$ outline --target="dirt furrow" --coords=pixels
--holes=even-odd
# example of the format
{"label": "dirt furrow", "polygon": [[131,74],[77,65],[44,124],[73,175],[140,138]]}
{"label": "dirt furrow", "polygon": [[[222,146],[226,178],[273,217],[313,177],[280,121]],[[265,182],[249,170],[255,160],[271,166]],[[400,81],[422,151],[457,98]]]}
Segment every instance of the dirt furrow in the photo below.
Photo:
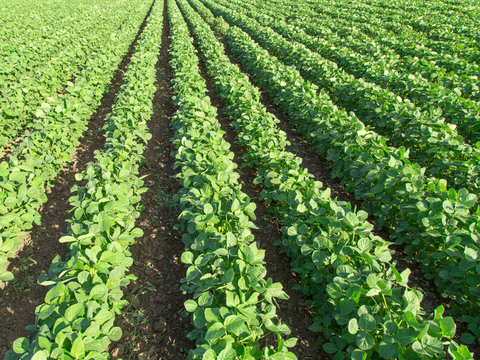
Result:
{"label": "dirt furrow", "polygon": [[172,74],[169,64],[169,26],[166,6],[165,2],[162,42],[157,69],[157,89],[154,99],[154,113],[149,123],[149,127],[152,138],[148,143],[144,155],[146,160],[141,169],[141,173],[147,176],[144,183],[148,190],[142,197],[141,203],[144,208],[137,224],[144,232],[144,236],[138,239],[131,249],[134,262],[130,270],[139,278],[129,286],[126,292],[126,298],[132,302],[126,309],[126,313],[117,324],[122,327],[123,337],[119,342],[111,346],[112,359],[122,358],[126,360],[140,359],[185,359],[189,349],[194,347],[194,343],[187,339],[187,333],[193,329],[189,319],[181,316],[186,298],[180,289],[181,281],[185,274],[185,266],[179,261],[184,248],[179,231],[174,230],[178,215],[178,210],[171,198],[178,192],[179,184],[173,177],[176,172],[173,168],[174,159],[171,155],[174,149],[169,140],[173,135],[169,122],[175,110],[172,100],[171,85]]}

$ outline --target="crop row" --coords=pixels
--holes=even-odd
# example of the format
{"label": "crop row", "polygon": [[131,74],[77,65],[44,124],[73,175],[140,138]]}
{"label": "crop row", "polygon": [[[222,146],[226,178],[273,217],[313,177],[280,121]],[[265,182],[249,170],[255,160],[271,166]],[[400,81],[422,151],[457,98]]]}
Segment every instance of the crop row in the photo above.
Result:
{"label": "crop row", "polygon": [[[366,221],[367,214],[361,211],[356,214],[350,210],[350,205],[332,200],[329,189],[322,190],[320,185],[308,171],[300,166],[301,160],[285,149],[288,142],[284,133],[277,129],[278,120],[260,104],[260,92],[252,86],[247,76],[231,63],[211,30],[184,0],[179,2],[197,40],[207,68],[225,105],[225,111],[232,121],[231,125],[238,133],[239,142],[246,147],[245,162],[249,167],[258,168],[257,182],[264,187],[261,195],[282,223],[282,247],[293,260],[292,268],[301,275],[302,291],[314,298],[311,302],[315,314],[312,330],[321,331],[329,341],[323,347],[328,353],[336,353],[336,358],[362,359],[376,351],[384,358],[403,358],[415,359],[427,354],[435,358],[444,358],[442,337],[452,338],[455,328],[452,318],[442,318],[442,308],[436,309],[434,320],[424,320],[420,306],[422,296],[418,291],[409,289],[407,283],[409,269],[399,274],[391,263],[391,256],[387,242],[371,233],[372,225]],[[452,342],[449,351],[452,356],[469,356],[468,350]],[[213,23],[214,17],[197,2],[191,1],[197,10]]]}
{"label": "crop row", "polygon": [[[261,87],[288,116],[301,133],[314,145],[318,152],[331,162],[334,176],[339,177],[347,189],[363,200],[366,208],[375,218],[379,227],[387,226],[393,239],[404,246],[409,255],[424,266],[427,276],[434,279],[440,291],[454,298],[472,315],[477,314],[480,294],[477,285],[480,279],[478,238],[480,230],[478,226],[480,209],[474,208],[478,197],[463,189],[458,192],[446,186],[444,181],[425,177],[422,170],[418,165],[410,163],[403,148],[395,149],[385,145],[385,139],[367,128],[356,118],[337,108],[326,95],[304,80],[296,69],[284,65],[255,43],[244,33],[237,29],[228,32],[226,38],[229,48]],[[214,2],[203,0],[215,15],[223,15],[230,20],[236,15]],[[479,329],[472,324],[475,333]]]}
{"label": "crop row", "polygon": [[84,184],[75,186],[72,190],[75,194],[69,199],[74,211],[67,232],[59,241],[67,244],[69,252],[64,261],[57,255],[47,273],[40,277],[39,282],[50,287],[44,302],[36,308],[36,323],[28,328],[33,336],[31,341],[25,337],[17,339],[5,359],[30,359],[35,360],[58,359],[109,359],[107,349],[110,342],[119,340],[122,333],[119,327],[114,326],[115,315],[120,314],[127,301],[123,299],[122,288],[136,277],[125,273],[133,261],[129,249],[135,237],[142,236],[142,230],[135,227],[135,221],[138,217],[140,196],[145,191],[139,169],[145,144],[151,136],[148,132],[147,122],[153,112],[152,101],[156,86],[156,65],[162,30],[162,5],[160,1],[153,6],[148,22],[139,40],[125,75],[124,80],[112,111],[109,115],[104,126],[106,141],[105,148],[95,154],[95,161],[90,162],[84,172],[76,175],[76,179]]}
{"label": "crop row", "polygon": [[[177,6],[173,0],[168,0],[171,35],[170,53],[172,57],[174,101],[178,109],[171,121],[174,132],[173,142],[176,148],[175,157],[175,167],[181,167],[177,176],[183,188],[176,196],[182,208],[179,227],[184,233],[183,240],[187,249],[182,256],[182,260],[188,267],[182,289],[193,297],[184,303],[195,329],[187,335],[196,342],[196,349],[190,351],[189,359],[296,359],[295,355],[287,350],[295,343],[295,339],[283,339],[283,334],[289,334],[290,329],[276,318],[276,299],[287,298],[281,284],[265,278],[266,270],[263,265],[264,251],[257,247],[250,229],[253,227],[255,204],[250,202],[248,196],[241,191],[230,146],[222,137],[223,133],[216,118],[216,111],[207,95],[205,80],[201,77],[192,38]],[[278,346],[264,345],[259,341],[270,333],[277,335]]]}
{"label": "crop row", "polygon": [[349,5],[344,1],[345,6],[341,9],[334,6],[319,6],[315,8],[320,16],[326,15],[335,17],[346,18],[359,23],[370,23],[375,25],[375,28],[384,28],[389,31],[391,31],[400,36],[405,36],[420,40],[428,47],[445,55],[452,55],[457,54],[462,58],[474,62],[478,61],[479,49],[474,39],[458,35],[453,34],[440,25],[438,28],[431,30],[427,33],[417,31],[406,24],[400,16],[390,17],[382,15],[382,11],[379,9],[374,16],[370,16],[366,17],[354,9],[349,9],[348,14],[343,9]]}
{"label": "crop row", "polygon": [[13,256],[14,250],[21,245],[20,239],[24,236],[26,230],[30,229],[34,223],[40,223],[41,217],[39,210],[47,199],[46,192],[61,170],[69,161],[79,143],[79,139],[87,128],[88,120],[100,104],[102,97],[113,74],[132,42],[147,11],[147,5],[143,0],[128,20],[111,35],[111,41],[101,48],[95,57],[91,57],[74,83],[69,84],[62,95],[51,99],[49,108],[44,108],[42,116],[37,119],[23,137],[22,143],[13,151],[8,160],[0,162],[0,282],[11,280],[14,275],[4,269],[8,259]]}

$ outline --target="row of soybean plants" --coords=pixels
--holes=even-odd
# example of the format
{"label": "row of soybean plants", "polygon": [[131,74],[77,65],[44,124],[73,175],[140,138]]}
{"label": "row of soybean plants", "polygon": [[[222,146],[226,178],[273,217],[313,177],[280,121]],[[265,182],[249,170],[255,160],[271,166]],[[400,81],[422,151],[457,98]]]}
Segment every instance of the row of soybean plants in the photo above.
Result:
{"label": "row of soybean plants", "polygon": [[[284,22],[275,24],[273,18],[267,18],[255,15],[255,11],[243,11],[237,8],[245,16],[241,16],[241,22],[236,23],[271,53],[288,65],[293,65],[298,69],[303,77],[318,85],[327,92],[334,102],[355,113],[366,125],[371,125],[380,134],[385,136],[388,144],[397,147],[403,146],[408,149],[410,158],[428,169],[426,175],[445,178],[454,189],[465,187],[474,193],[479,193],[480,184],[478,176],[480,169],[480,150],[465,143],[452,127],[436,115],[421,111],[410,103],[401,101],[392,93],[372,84],[359,80],[338,68],[336,64],[311,51],[302,44],[284,37],[295,38],[295,31]],[[282,32],[283,37],[267,26],[260,26],[259,23],[272,26]],[[299,30],[298,37],[304,36],[308,40],[317,41]],[[252,20],[249,16],[253,16],[257,21]]]}
{"label": "row of soybean plants", "polygon": [[[67,23],[55,24],[52,19],[53,27],[64,25],[51,35],[47,31],[39,36],[38,43],[26,41],[22,44],[15,43],[15,47],[8,55],[4,56],[0,66],[0,157],[4,150],[8,148],[12,141],[16,141],[24,127],[31,125],[33,118],[42,119],[45,110],[51,109],[52,104],[52,97],[68,85],[68,81],[78,76],[82,68],[91,55],[97,53],[104,44],[110,40],[110,36],[131,14],[133,9],[139,2],[130,3],[122,2],[116,2],[100,9],[95,3],[85,4],[84,14],[78,9],[73,9],[67,4],[58,10],[57,16],[68,19]],[[9,45],[18,35],[5,41],[5,45]],[[67,16],[73,12],[76,16]],[[109,15],[116,13],[114,17]]]}
{"label": "row of soybean plants", "polygon": [[[21,244],[20,240],[24,235],[26,230],[31,229],[34,223],[41,223],[41,215],[39,210],[47,200],[46,191],[54,182],[61,170],[69,161],[79,143],[80,138],[87,128],[89,119],[98,107],[114,72],[127,52],[151,4],[143,0],[134,1],[134,12],[127,15],[123,12],[117,15],[127,16],[110,36],[110,40],[93,57],[89,58],[73,84],[69,83],[61,95],[50,99],[49,106],[43,108],[42,115],[35,119],[30,129],[26,131],[19,146],[15,148],[6,161],[0,162],[0,282],[11,280],[13,276],[11,272],[6,271],[5,266],[16,250]],[[117,17],[115,12],[111,17]]]}
{"label": "row of soybean plants", "polygon": [[[442,339],[450,344],[449,353],[456,358],[469,358],[468,349],[449,341],[456,331],[453,318],[442,318],[443,309],[439,306],[431,320],[427,320],[420,306],[422,294],[407,287],[409,269],[400,274],[391,263],[391,253],[386,242],[371,232],[373,226],[366,221],[367,213],[351,211],[349,204],[333,200],[330,196],[330,190],[322,187],[305,168],[300,167],[301,159],[285,149],[288,143],[285,134],[277,128],[278,121],[260,102],[260,92],[238,68],[229,61],[224,48],[204,21],[185,0],[179,1],[183,12],[191,28],[205,61],[206,67],[225,106],[225,112],[230,117],[232,126],[238,134],[238,142],[248,148],[244,156],[246,165],[257,170],[257,182],[264,187],[261,195],[274,215],[278,217],[282,225],[282,246],[293,260],[292,269],[300,274],[302,291],[312,297],[311,304],[314,314],[312,330],[321,331],[328,340],[324,347],[327,352],[336,354],[335,359],[351,358],[362,359],[378,354],[384,358],[401,358],[418,359],[426,357],[445,358]],[[200,4],[192,1],[193,6],[211,23],[215,22],[214,16]]]}
{"label": "row of soybean plants", "polygon": [[152,101],[156,87],[156,66],[161,39],[163,16],[163,4],[159,0],[153,7],[146,26],[133,53],[131,62],[127,68],[121,88],[111,112],[108,116],[104,127],[106,140],[105,149],[95,152],[95,160],[89,163],[85,171],[76,175],[79,184],[72,189],[73,194],[70,200],[73,210],[67,233],[58,240],[68,246],[68,253],[63,261],[58,255],[54,260],[47,274],[40,279],[40,283],[49,287],[44,302],[36,308],[36,323],[27,328],[31,333],[30,339],[23,337],[17,339],[4,359],[109,359],[107,349],[110,342],[121,339],[121,328],[114,326],[115,315],[120,314],[127,302],[123,297],[122,290],[135,276],[125,274],[133,261],[129,249],[135,238],[142,235],[141,229],[135,227],[135,221],[139,215],[139,201],[145,190],[139,168],[146,142],[151,138],[147,125],[153,111]]}
{"label": "row of soybean plants", "polygon": [[[416,32],[421,36],[434,40],[439,40],[445,42],[453,42],[456,44],[461,44],[467,47],[475,47],[475,41],[478,39],[479,33],[474,20],[454,11],[445,16],[438,11],[429,11],[421,7],[420,2],[416,4],[412,3],[411,9],[417,12],[411,13],[394,9],[385,9],[381,6],[371,6],[362,2],[340,2],[333,4],[337,9],[346,9],[356,11],[361,15],[371,18],[375,21],[379,20],[386,23],[390,21],[397,23],[407,29]],[[423,12],[422,16],[418,15]]]}
{"label": "row of soybean plants", "polygon": [[[380,57],[371,57],[358,53],[333,40],[335,36],[312,36],[307,34],[300,28],[292,25],[287,21],[277,20],[275,9],[269,11],[271,17],[258,12],[257,7],[247,6],[249,16],[253,17],[263,25],[271,27],[295,45],[301,48],[297,50],[318,63],[317,67],[308,66],[309,78],[328,90],[334,100],[343,106],[347,106],[365,121],[378,122],[377,131],[390,130],[391,136],[408,137],[405,133],[405,127],[418,138],[418,142],[429,142],[429,147],[436,146],[433,152],[444,150],[444,154],[438,156],[441,160],[448,150],[447,156],[457,158],[463,153],[462,147],[466,147],[466,153],[478,152],[477,148],[464,143],[458,133],[465,137],[466,142],[474,144],[480,139],[480,106],[478,102],[463,98],[460,93],[437,84],[432,83],[421,75],[397,71],[390,66],[388,56],[384,54]],[[403,127],[392,130],[387,128],[391,122],[384,120],[392,117],[397,121],[391,125],[401,122]],[[466,175],[461,175],[459,179],[470,175],[466,169]],[[292,65],[299,62],[291,59]],[[452,147],[458,151],[455,157],[455,150],[448,149]],[[406,147],[413,147],[408,142]],[[417,127],[412,129],[411,124]],[[457,133],[455,126],[459,129]]]}
{"label": "row of soybean plants", "polygon": [[477,62],[479,49],[475,39],[459,35],[453,34],[444,28],[435,29],[425,33],[414,29],[403,21],[402,16],[389,17],[382,14],[382,10],[378,9],[375,15],[367,17],[354,9],[349,9],[348,13],[344,10],[349,7],[347,2],[342,2],[343,7],[339,8],[334,6],[323,6],[324,2],[315,8],[320,16],[324,15],[345,18],[358,23],[365,23],[369,22],[375,24],[375,28],[383,28],[396,34],[414,39],[420,40],[428,47],[445,55],[449,55],[453,56],[456,54],[461,58],[470,61]]}
{"label": "row of soybean plants", "polygon": [[[389,48],[376,43],[359,33],[352,37],[352,30],[342,24],[339,31],[335,19],[323,17],[318,21],[310,22],[288,20],[290,34],[285,34],[285,24],[275,24],[284,28],[278,32],[305,45],[313,51],[334,62],[350,74],[389,89],[403,98],[407,98],[424,111],[436,110],[441,112],[441,116],[436,117],[457,125],[460,132],[472,145],[480,139],[480,129],[478,123],[480,119],[480,105],[478,101],[480,97],[480,90],[478,82],[478,66],[474,65],[470,76],[457,76],[456,72],[447,71],[439,67],[433,62],[422,62],[421,60],[403,53],[401,57]],[[263,4],[269,14],[278,20],[278,7],[273,7],[268,4]],[[310,31],[310,37],[294,26],[301,28],[313,28],[315,32]],[[347,39],[336,35],[334,31],[341,32],[343,27]],[[391,101],[398,102],[395,96]]]}
{"label": "row of soybean plants", "polygon": [[[409,160],[403,148],[387,147],[385,139],[369,129],[355,116],[337,108],[325,93],[317,91],[316,87],[303,79],[295,68],[286,66],[253,41],[247,34],[235,27],[228,31],[225,38],[230,50],[240,61],[253,78],[271,98],[289,117],[292,123],[315,147],[317,151],[331,162],[333,175],[340,178],[346,189],[362,200],[366,209],[374,216],[379,227],[387,227],[393,239],[402,244],[411,258],[422,264],[428,277],[434,279],[440,291],[456,300],[462,307],[461,319],[467,319],[476,337],[480,336],[478,311],[480,294],[478,287],[480,276],[478,239],[480,234],[479,223],[480,210],[477,205],[477,197],[464,189],[457,191],[447,186],[445,181],[424,176],[424,169]],[[238,15],[217,3],[207,0],[202,1],[217,15],[224,15],[227,20],[234,22],[240,21]]]}
{"label": "row of soybean plants", "polygon": [[[305,8],[299,6],[298,11],[291,12],[287,15],[291,23],[302,28],[311,35],[324,37],[327,28],[341,36],[350,39],[343,45],[354,46],[357,52],[366,52],[369,47],[373,52],[382,49],[382,53],[393,51],[399,55],[398,63],[405,67],[409,71],[418,72],[431,81],[438,81],[442,78],[442,83],[453,90],[457,88],[461,90],[461,95],[475,100],[479,99],[478,83],[476,79],[478,75],[479,65],[460,58],[456,55],[445,55],[426,47],[423,43],[423,39],[415,39],[390,32],[371,23],[355,23],[343,18],[326,16],[310,18],[308,22],[303,20]],[[360,44],[364,41],[363,46]]]}
{"label": "row of soybean plants", "polygon": [[[186,249],[181,258],[182,262],[189,265],[181,288],[192,297],[184,303],[195,329],[187,335],[196,342],[196,348],[189,352],[189,359],[297,359],[288,349],[296,343],[296,338],[285,339],[291,330],[276,317],[276,299],[287,298],[280,283],[274,283],[270,278],[266,279],[266,270],[264,266],[264,251],[258,248],[252,233],[255,206],[246,194],[241,191],[230,146],[222,137],[223,133],[216,118],[216,109],[210,104],[205,81],[200,74],[196,52],[186,24],[174,0],[168,0],[171,35],[171,64],[173,71],[174,102],[178,109],[172,118],[171,125],[174,131],[173,142],[175,146],[175,164],[180,170],[177,176],[182,187],[176,197],[181,206],[179,228],[184,232],[183,239]],[[277,346],[268,345],[272,340],[272,334],[276,336]]]}

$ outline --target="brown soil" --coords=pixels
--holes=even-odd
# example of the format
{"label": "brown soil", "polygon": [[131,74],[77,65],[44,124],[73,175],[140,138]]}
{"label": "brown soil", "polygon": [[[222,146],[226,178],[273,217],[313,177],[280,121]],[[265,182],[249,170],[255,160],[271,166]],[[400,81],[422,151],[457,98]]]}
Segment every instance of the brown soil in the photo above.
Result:
{"label": "brown soil", "polygon": [[115,97],[120,87],[125,69],[129,63],[137,41],[146,24],[150,12],[149,10],[134,40],[119,67],[115,72],[108,90],[103,97],[100,106],[95,114],[91,116],[88,127],[71,159],[71,165],[62,170],[54,185],[47,192],[48,200],[40,211],[42,216],[42,225],[35,225],[23,240],[24,245],[19,249],[17,255],[8,266],[8,270],[13,272],[15,279],[10,282],[0,289],[0,322],[4,324],[0,331],[0,358],[11,348],[14,340],[19,337],[28,335],[25,330],[26,326],[35,322],[35,307],[42,303],[48,288],[38,285],[36,281],[41,272],[47,271],[55,255],[65,256],[68,251],[64,244],[59,243],[58,239],[67,231],[67,221],[70,217],[69,211],[71,207],[68,200],[71,195],[70,188],[76,184],[75,174],[84,170],[88,162],[94,160],[94,151],[103,148],[105,141],[102,128],[107,114],[111,112]]}
{"label": "brown soil", "polygon": [[154,113],[149,123],[152,138],[148,143],[144,155],[146,160],[141,169],[141,173],[147,175],[145,186],[149,189],[142,197],[141,205],[145,206],[137,225],[144,230],[144,236],[130,247],[134,261],[130,271],[139,278],[129,286],[126,292],[126,298],[131,300],[131,304],[126,309],[126,313],[117,323],[123,330],[123,338],[111,346],[112,359],[187,359],[188,350],[194,347],[194,343],[186,338],[187,333],[193,329],[189,319],[180,316],[184,308],[183,303],[187,299],[180,289],[181,281],[185,274],[185,267],[179,260],[184,249],[180,232],[173,229],[177,222],[178,210],[172,201],[172,196],[177,193],[180,185],[173,177],[175,173],[173,168],[174,159],[170,154],[175,150],[169,140],[173,135],[169,123],[175,108],[171,99],[172,95],[170,87],[172,72],[168,63],[169,59],[168,50],[170,42],[168,37],[169,27],[166,4],[165,2],[162,44],[157,66],[157,91],[154,98]]}

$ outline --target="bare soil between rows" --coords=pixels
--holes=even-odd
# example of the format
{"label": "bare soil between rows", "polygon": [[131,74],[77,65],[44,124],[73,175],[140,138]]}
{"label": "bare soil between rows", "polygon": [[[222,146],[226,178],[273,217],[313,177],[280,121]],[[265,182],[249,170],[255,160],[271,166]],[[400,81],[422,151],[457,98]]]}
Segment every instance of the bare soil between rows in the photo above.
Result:
{"label": "bare soil between rows", "polygon": [[168,360],[187,358],[188,351],[194,347],[194,343],[187,338],[187,333],[194,329],[188,318],[183,318],[181,314],[184,309],[183,303],[187,299],[180,289],[182,279],[185,275],[185,266],[179,259],[184,250],[181,233],[173,228],[178,219],[179,210],[171,199],[178,191],[180,186],[174,176],[177,172],[173,169],[174,161],[172,154],[175,149],[169,139],[174,135],[169,125],[171,117],[176,110],[172,101],[171,83],[172,71],[169,65],[169,24],[165,0],[162,42],[157,65],[157,90],[154,97],[154,113],[149,123],[149,128],[152,138],[148,143],[144,155],[146,160],[141,169],[141,175],[147,175],[144,186],[149,190],[142,196],[141,205],[144,207],[137,224],[144,232],[144,236],[138,239],[130,248],[134,262],[129,271],[139,278],[130,284],[125,292],[126,298],[131,301],[124,315],[117,322],[124,332],[120,341],[110,346],[112,359],[138,360],[156,359]]}

